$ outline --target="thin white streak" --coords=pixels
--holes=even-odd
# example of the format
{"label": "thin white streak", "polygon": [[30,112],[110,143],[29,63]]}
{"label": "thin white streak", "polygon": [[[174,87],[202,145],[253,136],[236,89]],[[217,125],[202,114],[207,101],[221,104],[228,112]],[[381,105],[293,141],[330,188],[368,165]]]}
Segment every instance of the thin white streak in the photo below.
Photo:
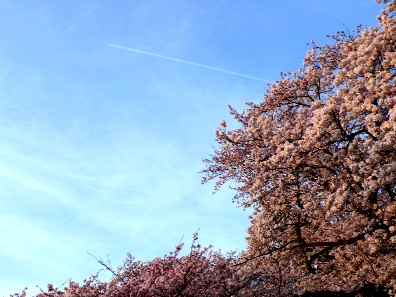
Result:
{"label": "thin white streak", "polygon": [[107,46],[124,50],[142,54],[153,56],[155,57],[173,61],[176,62],[182,63],[199,67],[204,68],[215,71],[222,72],[228,74],[234,75],[250,79],[269,83],[273,83],[272,81],[252,76],[243,74],[218,68],[185,60],[175,58],[162,55],[149,52],[126,47],[113,44],[106,44]]}

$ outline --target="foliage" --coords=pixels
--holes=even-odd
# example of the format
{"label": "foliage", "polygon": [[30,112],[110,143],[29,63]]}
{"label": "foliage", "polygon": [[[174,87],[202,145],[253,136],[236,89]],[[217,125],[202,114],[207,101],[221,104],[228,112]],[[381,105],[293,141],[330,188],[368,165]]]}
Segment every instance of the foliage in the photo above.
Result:
{"label": "foliage", "polygon": [[68,286],[61,290],[49,285],[47,291],[40,293],[35,297],[81,297],[98,296],[111,297],[134,296],[138,297],[171,296],[236,296],[249,289],[252,279],[248,277],[246,273],[242,273],[242,267],[233,265],[237,258],[233,253],[223,257],[220,252],[213,251],[211,247],[203,248],[197,242],[198,237],[194,234],[194,240],[187,255],[180,256],[184,244],[179,244],[174,251],[161,258],[157,258],[147,262],[136,261],[130,254],[122,266],[115,270],[111,267],[110,263],[98,260],[105,268],[113,273],[113,279],[108,283],[99,281],[98,274],[93,276],[81,285],[71,280]]}
{"label": "foliage", "polygon": [[247,103],[248,108],[240,113],[230,107],[231,113],[240,125],[238,129],[228,130],[226,122],[222,122],[216,133],[216,137],[219,147],[206,162],[204,182],[213,179],[217,181],[216,190],[229,180],[237,182],[235,199],[244,207],[254,209],[249,230],[248,249],[244,256],[247,261],[252,261],[258,271],[271,267],[271,259],[277,259],[280,268],[278,276],[291,280],[283,289],[285,295],[319,290],[340,291],[348,292],[370,284],[382,285],[392,290],[396,289],[396,86],[396,34],[395,3],[390,3],[378,19],[380,26],[363,30],[359,28],[353,37],[340,32],[332,36],[335,42],[331,45],[317,46],[313,41],[313,48],[304,59],[304,69],[282,75],[282,80],[270,85],[261,103]]}

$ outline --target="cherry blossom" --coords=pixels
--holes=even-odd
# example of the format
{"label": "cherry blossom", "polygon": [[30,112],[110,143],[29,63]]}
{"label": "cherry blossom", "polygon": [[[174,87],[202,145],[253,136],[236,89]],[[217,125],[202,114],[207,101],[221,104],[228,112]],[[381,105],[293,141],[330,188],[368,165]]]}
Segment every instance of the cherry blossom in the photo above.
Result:
{"label": "cherry blossom", "polygon": [[227,129],[227,123],[223,121],[217,130],[216,137],[219,147],[206,162],[203,181],[216,180],[215,191],[228,181],[234,181],[236,193],[235,199],[243,207],[253,209],[245,259],[254,262],[257,270],[269,268],[272,259],[276,259],[283,279],[296,280],[284,285],[286,294],[301,294],[308,291],[326,290],[333,291],[352,291],[371,284],[386,286],[394,295],[396,281],[396,85],[396,32],[395,3],[390,3],[378,18],[379,26],[362,30],[360,26],[351,36],[341,31],[331,37],[334,44],[319,46],[312,42],[313,49],[306,54],[302,69],[282,75],[282,79],[269,86],[261,103],[247,103],[248,109],[238,112],[230,107],[230,111],[240,126],[233,130]]}

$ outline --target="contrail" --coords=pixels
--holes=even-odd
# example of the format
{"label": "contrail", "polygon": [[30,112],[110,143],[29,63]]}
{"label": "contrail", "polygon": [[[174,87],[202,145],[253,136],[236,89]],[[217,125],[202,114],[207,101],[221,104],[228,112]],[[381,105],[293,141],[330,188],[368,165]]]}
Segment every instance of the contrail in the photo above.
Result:
{"label": "contrail", "polygon": [[222,69],[215,67],[210,66],[189,61],[175,58],[162,55],[149,52],[126,47],[113,44],[106,44],[107,46],[115,48],[133,52],[152,56],[181,63],[182,63],[212,70],[238,76],[241,77],[250,79],[269,83],[273,83],[274,82],[268,80],[252,76],[239,73]]}

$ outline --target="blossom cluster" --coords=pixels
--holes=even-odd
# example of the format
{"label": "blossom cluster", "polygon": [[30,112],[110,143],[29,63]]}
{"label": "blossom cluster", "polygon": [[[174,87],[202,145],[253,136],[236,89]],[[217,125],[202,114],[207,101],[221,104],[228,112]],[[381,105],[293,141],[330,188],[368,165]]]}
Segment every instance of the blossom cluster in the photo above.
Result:
{"label": "blossom cluster", "polygon": [[240,125],[238,129],[228,130],[226,122],[222,122],[216,133],[216,137],[219,147],[211,157],[205,160],[207,165],[203,181],[216,180],[216,190],[229,180],[237,183],[235,200],[246,208],[254,208],[249,229],[248,248],[244,257],[256,264],[256,270],[268,269],[271,259],[277,259],[279,277],[296,281],[286,282],[284,290],[292,295],[316,290],[351,291],[372,284],[387,287],[392,294],[396,294],[396,81],[396,3],[390,3],[378,17],[379,25],[373,28],[363,29],[359,27],[351,36],[341,31],[332,36],[333,44],[320,46],[312,42],[313,48],[305,56],[303,69],[282,75],[282,79],[269,86],[261,103],[248,103],[248,108],[240,113],[230,107],[231,114]]}

